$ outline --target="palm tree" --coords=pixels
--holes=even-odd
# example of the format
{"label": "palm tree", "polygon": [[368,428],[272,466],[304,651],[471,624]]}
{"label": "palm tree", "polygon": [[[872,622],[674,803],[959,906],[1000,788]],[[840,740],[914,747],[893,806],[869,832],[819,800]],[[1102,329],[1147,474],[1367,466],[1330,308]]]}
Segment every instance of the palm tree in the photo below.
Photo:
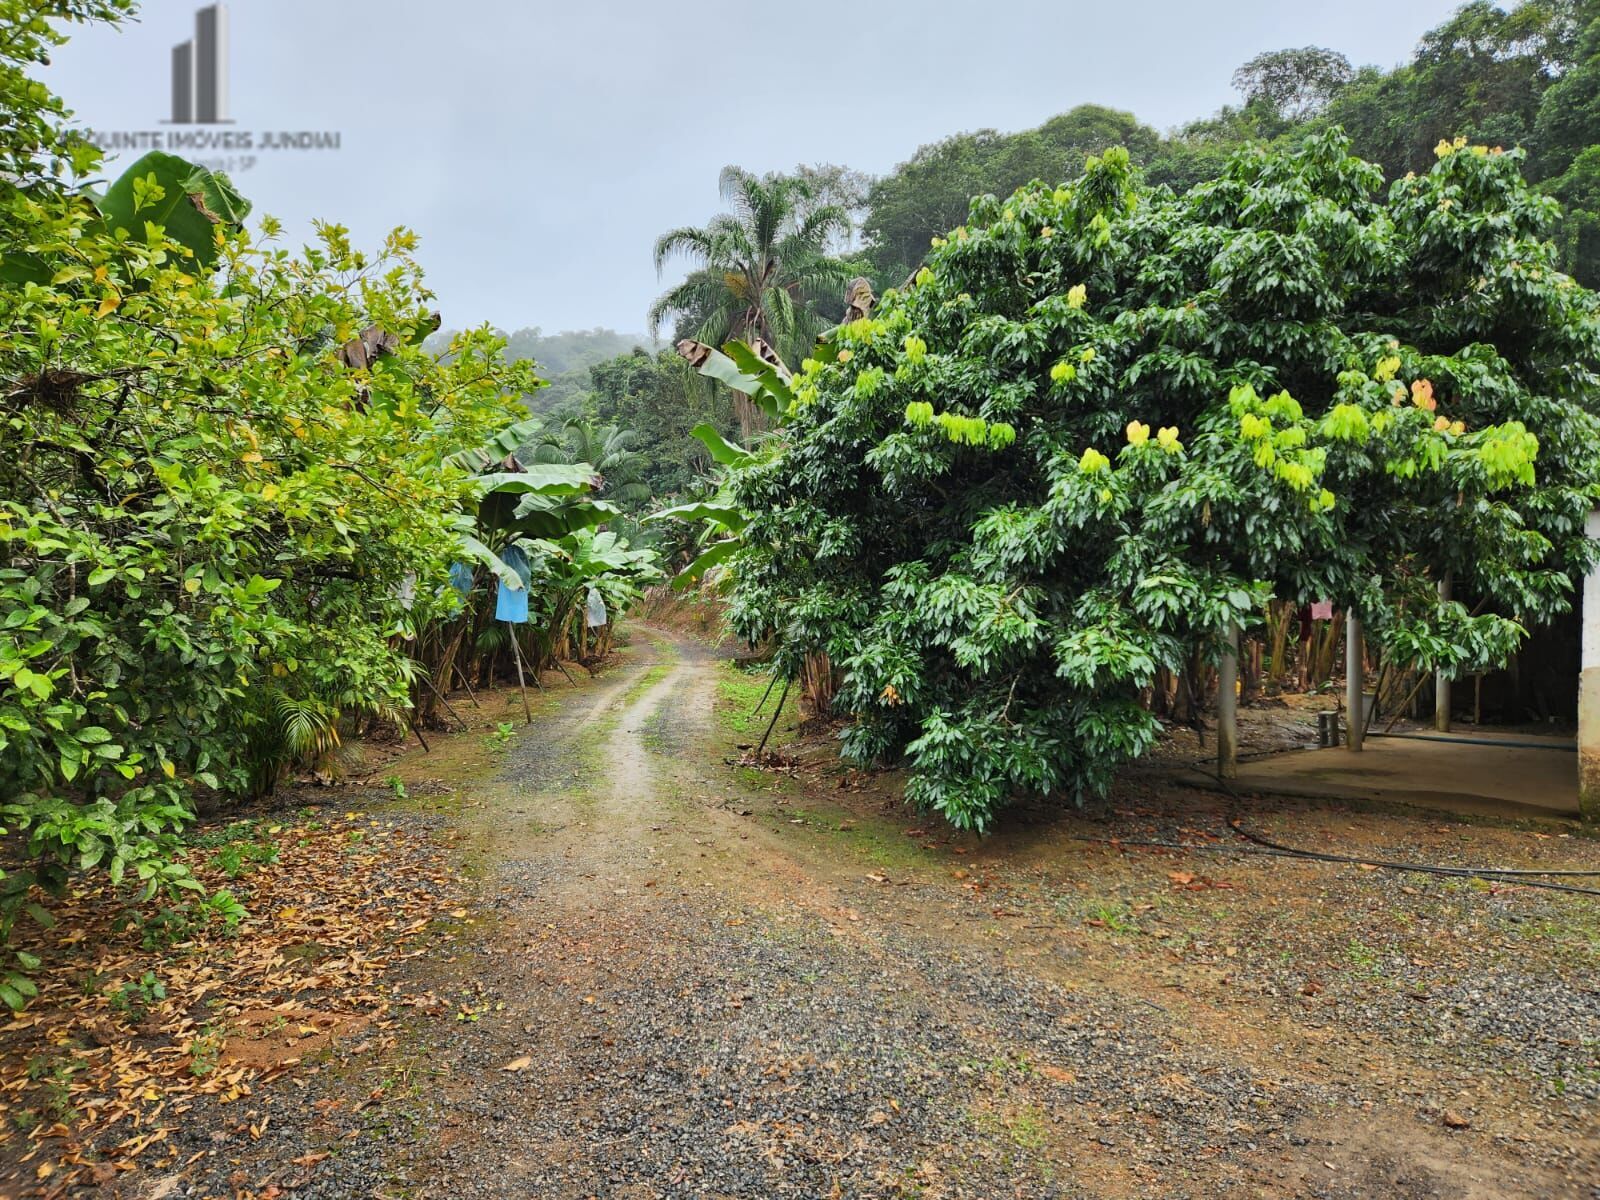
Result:
{"label": "palm tree", "polygon": [[635,431],[622,429],[615,425],[595,426],[580,417],[566,421],[561,434],[547,434],[533,446],[530,458],[535,463],[569,464],[586,463],[592,465],[601,479],[594,492],[613,503],[629,506],[650,498],[650,489],[640,476],[646,460],[633,446],[638,436]]}
{"label": "palm tree", "polygon": [[648,313],[653,336],[671,318],[680,334],[716,346],[732,338],[762,340],[788,362],[797,362],[809,349],[817,334],[833,322],[822,320],[813,307],[819,301],[837,302],[850,271],[823,252],[830,240],[850,230],[850,220],[843,207],[817,203],[813,184],[803,177],[772,175],[763,178],[731,165],[720,174],[720,193],[734,211],[717,215],[704,228],[684,227],[664,233],[656,242],[654,256],[658,275],[672,256],[681,254],[697,265],[687,278],[657,299]]}

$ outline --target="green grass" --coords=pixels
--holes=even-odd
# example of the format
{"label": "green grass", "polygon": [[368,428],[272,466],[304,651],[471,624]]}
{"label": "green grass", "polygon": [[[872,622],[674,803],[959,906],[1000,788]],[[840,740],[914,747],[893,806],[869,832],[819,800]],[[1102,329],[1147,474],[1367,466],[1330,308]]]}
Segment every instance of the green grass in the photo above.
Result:
{"label": "green grass", "polygon": [[1384,975],[1380,952],[1360,941],[1352,939],[1346,948],[1346,957],[1355,970],[1370,976],[1377,977]]}
{"label": "green grass", "polygon": [[[774,704],[783,691],[783,684],[779,680],[759,712],[754,711],[774,679],[762,670],[743,669],[730,662],[722,664],[718,681],[719,697],[718,712],[721,726],[737,740],[743,742],[758,742],[772,718]],[[769,746],[783,739],[783,726],[799,719],[799,697],[797,689],[791,688]]]}
{"label": "green grass", "polygon": [[969,1112],[969,1119],[980,1133],[992,1139],[1009,1141],[1016,1150],[1006,1156],[1008,1161],[1015,1161],[1013,1156],[1017,1151],[1032,1156],[1047,1148],[1049,1137],[1045,1113],[1037,1105],[1029,1103],[1021,1106],[998,1111]]}
{"label": "green grass", "polygon": [[[942,863],[940,855],[922,848],[922,839],[907,837],[897,823],[858,813],[808,797],[806,805],[787,804],[769,815],[776,821],[774,828],[777,833],[809,833],[819,844],[825,841],[830,855],[850,854],[870,865],[888,870],[908,871]],[[770,788],[775,781],[798,789],[796,781],[750,768],[738,768],[737,775],[744,781],[747,775],[754,788]]]}
{"label": "green grass", "polygon": [[1054,895],[1054,910],[1057,917],[1068,923],[1089,924],[1089,928],[1108,934],[1138,934],[1147,932],[1140,915],[1150,915],[1159,910],[1165,911],[1171,901],[1158,894],[1135,905],[1135,901],[1120,898],[1088,897],[1072,892]]}

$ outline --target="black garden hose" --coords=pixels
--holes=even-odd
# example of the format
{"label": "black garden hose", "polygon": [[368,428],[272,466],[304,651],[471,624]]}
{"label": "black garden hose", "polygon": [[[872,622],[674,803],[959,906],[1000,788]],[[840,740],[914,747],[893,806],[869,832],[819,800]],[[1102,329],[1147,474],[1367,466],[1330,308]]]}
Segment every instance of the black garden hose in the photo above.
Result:
{"label": "black garden hose", "polygon": [[[1112,844],[1146,846],[1196,851],[1249,854],[1379,868],[1394,871],[1460,878],[1472,878],[1577,894],[1600,896],[1600,889],[1553,882],[1548,877],[1600,877],[1600,870],[1547,870],[1489,867],[1465,867],[1431,863],[1416,863],[1348,856],[1284,845],[1247,830],[1236,815],[1229,815],[1227,823],[1234,833],[1250,842],[1250,846],[1125,839],[1083,838],[1079,840]],[[1243,800],[1226,779],[1197,765],[1192,769],[1215,780],[1235,802]]]}

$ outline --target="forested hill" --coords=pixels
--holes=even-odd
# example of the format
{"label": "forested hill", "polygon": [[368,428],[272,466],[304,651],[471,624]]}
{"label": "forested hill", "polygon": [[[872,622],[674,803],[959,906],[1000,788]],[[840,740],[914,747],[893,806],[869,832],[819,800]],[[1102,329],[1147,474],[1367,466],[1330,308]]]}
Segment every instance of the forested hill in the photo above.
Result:
{"label": "forested hill", "polygon": [[1237,68],[1232,77],[1241,102],[1162,134],[1133,115],[1089,104],[1050,118],[1036,128],[1010,133],[987,130],[960,133],[919,148],[911,158],[872,183],[859,214],[875,274],[884,281],[903,279],[928,251],[929,239],[965,221],[970,196],[988,193],[1003,197],[1034,178],[1057,183],[1081,174],[1087,156],[1121,144],[1150,181],[1181,190],[1217,175],[1229,155],[1250,142],[1289,148],[1329,126],[1340,125],[1353,140],[1355,153],[1380,165],[1390,181],[1429,169],[1441,138],[1525,151],[1524,175],[1566,209],[1554,233],[1568,271],[1590,287],[1600,282],[1600,0],[1530,0],[1504,9],[1476,0],[1424,35],[1409,61],[1391,70],[1354,66],[1336,51],[1309,46],[1264,53]]}
{"label": "forested hill", "polygon": [[[507,340],[506,357],[511,361],[534,360],[541,375],[551,384],[528,398],[530,409],[541,414],[553,411],[584,395],[590,387],[589,368],[641,348],[652,351],[659,347],[658,341],[644,334],[625,333],[601,327],[585,330],[572,330],[546,335],[537,325],[502,334]],[[430,337],[426,346],[439,353],[447,348],[456,331],[441,330]]]}
{"label": "forested hill", "polygon": [[[1008,196],[1034,179],[1056,185],[1080,177],[1091,159],[1120,146],[1143,181],[1180,192],[1220,176],[1233,156],[1249,146],[1286,154],[1337,126],[1349,137],[1353,153],[1381,168],[1380,193],[1409,174],[1423,175],[1456,144],[1514,151],[1520,175],[1562,206],[1542,217],[1541,234],[1555,240],[1560,267],[1588,286],[1600,286],[1600,0],[1529,0],[1504,8],[1474,0],[1424,35],[1406,61],[1392,68],[1354,65],[1336,51],[1311,45],[1262,53],[1231,71],[1238,102],[1163,133],[1125,111],[1086,103],[1022,131],[968,130],[921,147],[883,176],[872,177],[843,165],[819,163],[758,175],[731,164],[721,175],[726,209],[705,225],[664,231],[653,254],[667,289],[644,317],[659,339],[599,328],[548,335],[534,327],[507,335],[509,358],[534,361],[549,385],[527,397],[528,408],[545,419],[541,436],[569,459],[595,456],[596,440],[611,447],[612,498],[642,513],[654,501],[698,487],[711,464],[690,431],[704,421],[747,444],[758,431],[721,390],[705,386],[668,347],[685,337],[720,346],[730,338],[760,337],[794,367],[804,360],[817,335],[841,319],[845,286],[858,275],[867,277],[881,296],[916,273],[936,239],[966,222],[975,196]],[[441,332],[429,345],[442,349],[450,336]]]}

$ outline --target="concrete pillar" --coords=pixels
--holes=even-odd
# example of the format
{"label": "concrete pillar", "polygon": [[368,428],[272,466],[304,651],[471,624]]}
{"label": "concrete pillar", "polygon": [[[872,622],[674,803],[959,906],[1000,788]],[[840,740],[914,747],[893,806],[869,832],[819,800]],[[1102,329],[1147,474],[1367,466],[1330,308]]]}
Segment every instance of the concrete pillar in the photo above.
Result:
{"label": "concrete pillar", "polygon": [[1346,694],[1347,748],[1355,753],[1361,751],[1365,732],[1363,641],[1361,621],[1354,609],[1347,610],[1346,668]]}
{"label": "concrete pillar", "polygon": [[[1437,671],[1435,680],[1436,694],[1436,708],[1434,718],[1435,729],[1439,732],[1449,733],[1451,725],[1451,680],[1443,671]],[[1440,600],[1446,602],[1452,599],[1452,574],[1447,571],[1439,581],[1438,592]]]}
{"label": "concrete pillar", "polygon": [[1225,779],[1235,777],[1237,773],[1238,732],[1237,723],[1238,689],[1238,663],[1240,631],[1236,624],[1231,624],[1226,632],[1223,652],[1219,663],[1217,709],[1217,731],[1218,775]]}
{"label": "concrete pillar", "polygon": [[[1585,820],[1600,822],[1600,566],[1586,577],[1583,590],[1578,722],[1579,795],[1580,810]],[[1589,514],[1586,530],[1589,539],[1600,540],[1600,511]]]}

